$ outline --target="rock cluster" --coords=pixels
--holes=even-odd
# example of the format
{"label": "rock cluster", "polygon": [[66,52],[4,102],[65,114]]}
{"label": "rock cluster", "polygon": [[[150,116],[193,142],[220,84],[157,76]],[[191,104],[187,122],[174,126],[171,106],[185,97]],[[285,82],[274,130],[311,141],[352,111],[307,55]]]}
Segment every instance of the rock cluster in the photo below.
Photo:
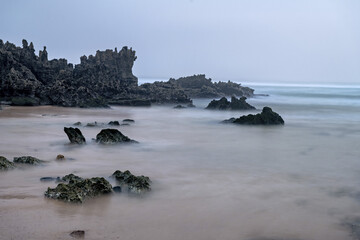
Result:
{"label": "rock cluster", "polygon": [[127,186],[129,192],[138,193],[140,193],[151,190],[150,185],[151,182],[149,177],[145,176],[134,176],[128,169],[124,172],[117,170],[112,175],[121,186]]}
{"label": "rock cluster", "polygon": [[247,97],[241,97],[238,99],[232,95],[231,100],[232,101],[228,101],[226,97],[223,97],[219,100],[212,100],[208,105],[206,108],[206,109],[215,110],[249,110],[254,109],[256,108],[252,106],[246,102]]}
{"label": "rock cluster", "polygon": [[168,103],[185,104],[192,103],[191,98],[229,96],[233,95],[251,97],[254,90],[231,82],[223,82],[213,83],[203,75],[197,75],[161,82],[149,83],[138,86],[138,81],[131,71],[136,58],[135,51],[124,46],[120,51],[114,50],[97,51],[95,55],[82,56],[80,64],[75,65],[68,63],[65,58],[49,60],[46,47],[36,55],[34,45],[23,40],[22,47],[18,47],[11,43],[0,40],[0,100],[8,101],[13,105],[31,106],[38,105],[56,105],[68,107],[106,107],[110,105],[143,106],[149,106],[153,103]]}
{"label": "rock cluster", "polygon": [[241,118],[231,118],[222,122],[226,123],[231,123],[249,125],[283,125],[284,121],[281,116],[277,113],[272,111],[273,110],[269,107],[264,107],[261,113],[255,114],[257,115],[250,114],[246,116],[245,115],[240,117]]}
{"label": "rock cluster", "polygon": [[45,161],[39,159],[31,156],[14,157],[13,163],[6,158],[2,156],[0,156],[0,171],[4,170],[8,170],[13,169],[19,166],[24,165],[40,165],[44,163]]}

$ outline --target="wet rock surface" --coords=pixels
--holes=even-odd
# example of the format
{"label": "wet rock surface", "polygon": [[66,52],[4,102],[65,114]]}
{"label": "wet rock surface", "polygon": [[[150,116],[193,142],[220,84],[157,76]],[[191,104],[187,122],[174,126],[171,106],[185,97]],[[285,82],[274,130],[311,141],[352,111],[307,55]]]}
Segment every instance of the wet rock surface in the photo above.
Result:
{"label": "wet rock surface", "polygon": [[149,177],[145,176],[136,176],[132,174],[129,170],[127,170],[123,172],[119,170],[116,170],[112,175],[120,185],[125,186],[127,186],[129,192],[136,193],[142,193],[151,190],[150,186],[151,182]]}
{"label": "wet rock surface", "polygon": [[81,129],[76,128],[68,127],[70,128],[64,127],[64,131],[67,135],[71,143],[78,144],[85,144],[86,142],[86,141],[80,130]]}
{"label": "wet rock surface", "polygon": [[13,163],[6,158],[2,156],[0,156],[0,171],[3,170],[7,170],[15,168],[15,167],[14,163]]}
{"label": "wet rock surface", "polygon": [[108,124],[108,125],[113,126],[120,126],[120,125],[119,121],[110,121]]}
{"label": "wet rock surface", "polygon": [[103,144],[107,144],[126,143],[137,143],[137,142],[122,134],[119,130],[115,129],[104,129],[99,133],[97,134],[96,138],[96,142]]}
{"label": "wet rock surface", "polygon": [[70,233],[70,235],[71,237],[79,239],[84,238],[85,238],[85,231],[83,230],[76,230]]}
{"label": "wet rock surface", "polygon": [[30,156],[24,156],[20,157],[14,157],[14,158],[13,162],[19,164],[24,164],[35,165],[39,165],[44,163],[44,161],[34,157]]}
{"label": "wet rock surface", "polygon": [[222,99],[216,100],[212,100],[208,105],[206,108],[206,109],[213,110],[251,110],[256,108],[252,106],[246,102],[247,97],[240,97],[239,99],[233,96],[232,98],[231,96],[231,101],[227,101],[229,100],[225,97],[220,98]]}
{"label": "wet rock surface", "polygon": [[96,177],[88,179],[84,179],[75,175],[71,174],[61,178],[67,183],[60,183],[54,188],[48,188],[46,192],[44,193],[45,197],[73,203],[83,203],[86,199],[97,196],[110,193],[112,192],[112,187],[110,183],[105,179],[101,177]]}
{"label": "wet rock surface", "polygon": [[273,110],[269,107],[264,107],[261,113],[255,114],[257,115],[250,114],[246,116],[242,116],[239,118],[231,118],[227,120],[224,120],[223,123],[231,123],[247,125],[283,125],[284,121],[281,116],[277,113],[272,111]]}

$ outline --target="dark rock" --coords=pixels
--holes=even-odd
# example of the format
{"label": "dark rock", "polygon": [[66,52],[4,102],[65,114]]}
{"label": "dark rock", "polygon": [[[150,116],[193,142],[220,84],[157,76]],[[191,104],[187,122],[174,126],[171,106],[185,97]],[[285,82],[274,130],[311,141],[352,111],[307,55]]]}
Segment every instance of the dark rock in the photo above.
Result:
{"label": "dark rock", "polygon": [[119,130],[115,129],[103,129],[96,137],[96,142],[104,144],[126,143],[134,143],[137,141],[132,140],[126,136],[122,134]]}
{"label": "dark rock", "polygon": [[55,181],[61,181],[60,177],[43,177],[39,179],[41,180],[40,181],[44,182]]}
{"label": "dark rock", "polygon": [[110,105],[127,106],[140,107],[147,107],[151,106],[151,101],[146,99],[112,99],[108,101],[109,106]]}
{"label": "dark rock", "polygon": [[131,192],[136,193],[140,193],[151,190],[150,185],[151,182],[149,177],[145,176],[135,176],[128,170],[127,169],[124,173],[118,170],[111,175],[117,180],[118,183],[122,185],[126,185],[128,187],[128,191]]}
{"label": "dark rock", "polygon": [[284,121],[280,115],[275,112],[274,113],[270,107],[264,107],[261,113],[255,114],[257,115],[250,114],[246,116],[242,116],[239,118],[233,118],[223,121],[225,123],[232,123],[250,125],[283,125]]}
{"label": "dark rock", "polygon": [[85,231],[81,230],[77,230],[70,233],[70,235],[71,237],[76,238],[85,238]]}
{"label": "dark rock", "polygon": [[254,109],[256,108],[252,106],[246,102],[246,97],[242,97],[238,99],[237,98],[233,96],[231,99],[231,102],[226,99],[228,98],[223,97],[219,100],[213,100],[210,102],[206,108],[206,109],[217,110],[249,110]]}
{"label": "dark rock", "polygon": [[187,108],[185,106],[178,104],[180,105],[177,105],[173,108],[176,109],[180,109]]}
{"label": "dark rock", "polygon": [[48,188],[44,195],[49,198],[61,200],[66,202],[77,203],[81,203],[88,198],[95,197],[103,194],[112,193],[112,186],[106,179],[97,177],[88,179],[82,179],[78,177],[77,178],[73,178],[67,183],[59,183],[56,188]]}
{"label": "dark rock", "polygon": [[121,193],[122,191],[121,186],[115,186],[114,188],[113,186],[113,191],[116,193]]}
{"label": "dark rock", "polygon": [[64,127],[64,131],[67,135],[71,143],[82,144],[86,143],[86,141],[80,130],[78,128],[74,128],[70,127],[68,128]]}
{"label": "dark rock", "polygon": [[134,123],[136,121],[132,119],[125,119],[121,122],[129,122]]}
{"label": "dark rock", "polygon": [[81,126],[83,124],[81,122],[77,122],[72,125],[76,126]]}
{"label": "dark rock", "polygon": [[0,156],[0,170],[6,170],[15,168],[15,167],[14,163],[10,162],[9,160],[2,156]]}
{"label": "dark rock", "polygon": [[107,124],[109,125],[114,126],[120,126],[120,125],[119,121],[111,121]]}
{"label": "dark rock", "polygon": [[73,174],[69,174],[61,178],[61,181],[67,182],[71,182],[80,181],[84,180],[84,179],[76,175]]}
{"label": "dark rock", "polygon": [[65,160],[65,156],[61,154],[58,154],[56,158],[56,160]]}
{"label": "dark rock", "polygon": [[30,156],[24,156],[20,157],[14,157],[14,161],[12,162],[21,164],[38,165],[44,163],[44,161],[34,157]]}
{"label": "dark rock", "polygon": [[86,126],[89,127],[93,127],[98,126],[98,123],[96,121],[92,123],[87,123]]}

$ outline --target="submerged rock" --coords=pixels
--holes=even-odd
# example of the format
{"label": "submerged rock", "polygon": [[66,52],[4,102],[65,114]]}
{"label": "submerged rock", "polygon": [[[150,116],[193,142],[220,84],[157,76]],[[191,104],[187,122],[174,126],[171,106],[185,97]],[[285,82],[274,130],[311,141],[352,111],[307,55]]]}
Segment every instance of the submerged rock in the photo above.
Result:
{"label": "submerged rock", "polygon": [[15,167],[14,163],[11,162],[6,158],[2,156],[0,156],[0,170],[6,170],[15,168]]}
{"label": "submerged rock", "polygon": [[272,111],[273,110],[269,107],[264,107],[261,113],[255,114],[257,115],[250,114],[246,116],[245,115],[240,117],[241,118],[231,118],[222,122],[226,123],[232,123],[248,125],[283,125],[284,121],[281,116],[277,113]]}
{"label": "submerged rock", "polygon": [[21,164],[38,165],[44,163],[44,161],[34,157],[30,156],[24,156],[20,157],[14,157],[14,161],[12,162]]}
{"label": "submerged rock", "polygon": [[122,134],[119,130],[115,129],[102,129],[100,133],[96,135],[96,142],[104,144],[126,143],[136,143],[136,141],[132,140],[126,136]]}
{"label": "submerged rock", "polygon": [[98,126],[98,124],[95,120],[95,122],[89,123],[86,124],[87,127],[93,127]]}
{"label": "submerged rock", "polygon": [[85,231],[81,230],[77,230],[70,233],[70,235],[71,237],[76,238],[85,238]]}
{"label": "submerged rock", "polygon": [[179,105],[174,106],[173,108],[176,109],[182,109],[187,107],[184,106],[179,104]]}
{"label": "submerged rock", "polygon": [[121,122],[133,123],[136,121],[132,119],[125,119]]}
{"label": "submerged rock", "polygon": [[[88,179],[83,179],[73,174],[69,174],[68,183],[60,183],[54,188],[48,188],[44,195],[49,198],[61,200],[66,202],[77,203],[82,203],[88,198],[95,197],[103,194],[112,193],[112,187],[110,183],[106,180],[104,178],[96,177]],[[62,178],[63,180],[66,176]]]}
{"label": "submerged rock", "polygon": [[119,121],[110,121],[108,124],[108,125],[113,126],[120,126],[120,125]]}
{"label": "submerged rock", "polygon": [[206,109],[217,110],[249,110],[254,109],[256,108],[252,106],[246,102],[247,97],[242,97],[238,99],[237,98],[233,96],[231,99],[231,101],[228,101],[227,98],[223,97],[221,99],[217,100],[212,100],[208,105],[206,108]]}
{"label": "submerged rock", "polygon": [[112,175],[117,181],[118,183],[122,185],[126,185],[128,187],[128,191],[131,192],[136,193],[140,193],[151,190],[150,185],[151,181],[149,177],[145,176],[135,176],[128,170],[124,171],[126,172],[121,172],[120,170],[116,170]]}
{"label": "submerged rock", "polygon": [[76,126],[81,126],[83,124],[81,122],[77,122],[72,125]]}
{"label": "submerged rock", "polygon": [[64,127],[64,131],[67,135],[71,143],[82,144],[86,143],[86,141],[82,133],[78,128],[76,128],[68,127],[70,128]]}
{"label": "submerged rock", "polygon": [[41,177],[40,180],[42,182],[57,181],[61,181],[60,177]]}

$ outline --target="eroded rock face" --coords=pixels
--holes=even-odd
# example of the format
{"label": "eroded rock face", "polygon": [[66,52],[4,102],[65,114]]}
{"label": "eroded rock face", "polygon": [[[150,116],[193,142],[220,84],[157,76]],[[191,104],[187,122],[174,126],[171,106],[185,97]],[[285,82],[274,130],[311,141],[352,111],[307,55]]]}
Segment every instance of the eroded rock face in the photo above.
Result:
{"label": "eroded rock face", "polygon": [[269,107],[264,107],[261,113],[255,114],[257,115],[250,114],[246,116],[242,116],[239,118],[231,118],[222,122],[226,123],[232,123],[248,125],[283,125],[284,121],[281,116],[277,113],[272,111],[273,110]]}
{"label": "eroded rock face", "polygon": [[115,129],[103,129],[96,137],[96,142],[104,144],[108,144],[125,143],[137,143],[136,141],[132,140],[128,137],[122,134],[119,130]]}
{"label": "eroded rock face", "polygon": [[108,181],[103,178],[96,177],[88,179],[83,179],[74,175],[69,178],[65,178],[68,180],[68,183],[60,183],[54,188],[48,188],[44,195],[49,198],[61,200],[66,202],[77,203],[82,203],[88,198],[95,197],[103,194],[107,194],[112,192],[112,186]]}
{"label": "eroded rock face", "polygon": [[117,170],[112,175],[120,185],[124,185],[128,187],[128,191],[134,193],[140,193],[144,192],[149,191],[151,190],[150,185],[151,182],[149,177],[145,176],[134,176],[128,169],[124,172]]}
{"label": "eroded rock face", "polygon": [[0,156],[0,171],[3,170],[7,170],[15,168],[15,167],[14,163],[10,162],[8,159],[2,156]]}
{"label": "eroded rock face", "polygon": [[20,157],[14,157],[14,158],[13,162],[16,163],[21,164],[38,165],[43,164],[44,162],[44,161],[34,157],[30,156],[24,156]]}
{"label": "eroded rock face", "polygon": [[64,131],[67,135],[71,143],[80,144],[85,144],[86,142],[86,141],[80,130],[81,129],[76,128],[68,127],[70,128],[64,127]]}
{"label": "eroded rock face", "polygon": [[246,102],[246,97],[242,97],[238,99],[237,98],[233,96],[231,99],[231,101],[228,101],[227,98],[223,97],[221,99],[217,100],[212,100],[208,105],[206,108],[206,109],[215,110],[251,110],[256,108],[252,106]]}

